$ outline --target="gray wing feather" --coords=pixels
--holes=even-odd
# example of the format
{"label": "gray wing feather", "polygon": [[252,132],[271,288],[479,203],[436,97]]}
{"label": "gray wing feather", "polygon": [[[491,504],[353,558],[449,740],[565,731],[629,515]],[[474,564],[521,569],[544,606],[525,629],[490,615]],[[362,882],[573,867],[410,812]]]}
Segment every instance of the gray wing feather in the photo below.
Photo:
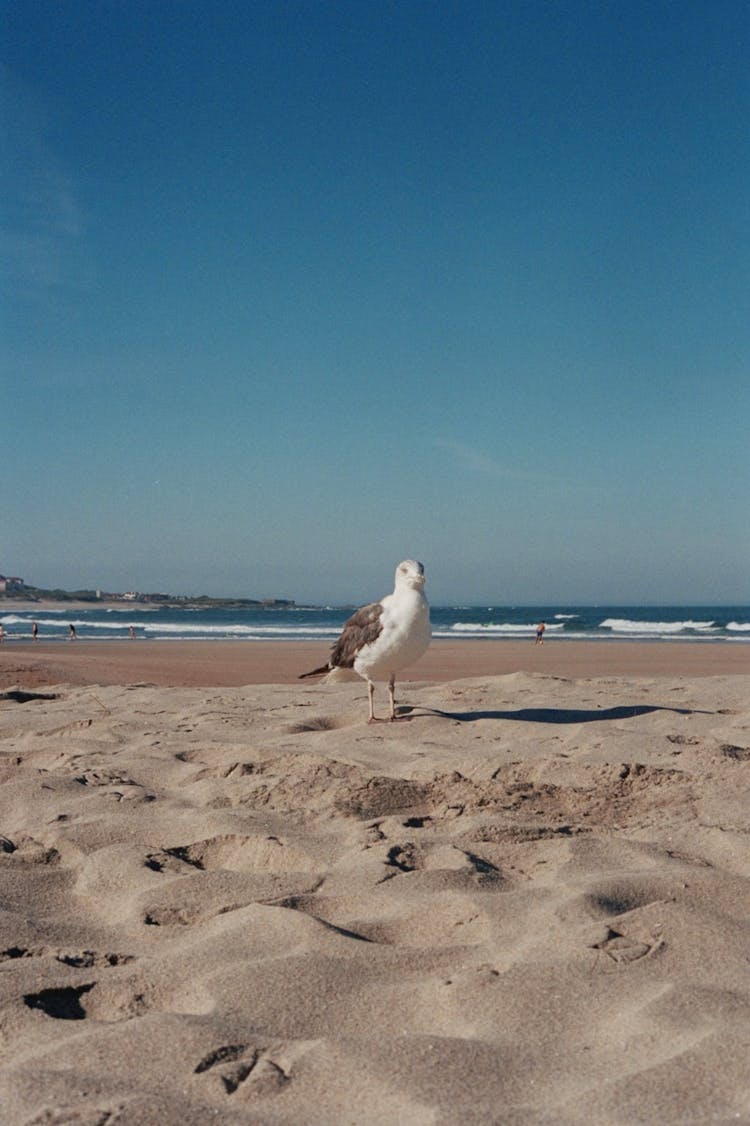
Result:
{"label": "gray wing feather", "polygon": [[380,619],[383,611],[382,603],[376,602],[365,606],[356,611],[345,624],[339,638],[333,647],[329,663],[331,667],[351,668],[358,653],[364,645],[371,643],[379,636],[382,626]]}

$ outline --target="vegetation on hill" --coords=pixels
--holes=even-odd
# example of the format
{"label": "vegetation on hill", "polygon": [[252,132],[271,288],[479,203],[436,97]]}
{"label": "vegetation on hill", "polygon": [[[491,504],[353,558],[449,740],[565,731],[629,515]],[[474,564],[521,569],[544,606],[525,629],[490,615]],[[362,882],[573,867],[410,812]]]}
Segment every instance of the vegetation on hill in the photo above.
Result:
{"label": "vegetation on hill", "polygon": [[171,607],[231,608],[294,607],[294,600],[280,599],[217,598],[206,595],[197,596],[153,594],[138,594],[135,599],[125,598],[120,594],[111,594],[90,590],[69,591],[60,589],[46,589],[25,585],[4,592],[0,591],[0,603],[4,600],[39,602],[43,601],[64,602],[89,602],[93,604],[110,601],[121,601],[127,604],[146,602]]}
{"label": "vegetation on hill", "polygon": [[67,591],[60,589],[49,590],[26,585],[21,588],[14,588],[5,592],[0,592],[0,599],[4,599],[17,601],[21,600],[38,601],[63,601],[90,602],[94,603],[98,601],[97,592],[92,590]]}

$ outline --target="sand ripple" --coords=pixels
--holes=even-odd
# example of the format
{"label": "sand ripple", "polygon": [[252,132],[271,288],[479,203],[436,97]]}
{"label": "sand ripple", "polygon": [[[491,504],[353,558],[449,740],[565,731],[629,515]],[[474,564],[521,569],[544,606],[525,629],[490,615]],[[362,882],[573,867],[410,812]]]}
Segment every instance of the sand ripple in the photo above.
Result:
{"label": "sand ripple", "polygon": [[520,674],[414,687],[398,723],[364,726],[361,685],[211,689],[138,686],[11,688],[0,698],[0,1098],[11,1123],[398,1123],[423,1124],[708,1123],[750,1119],[750,1065],[742,1049],[750,1020],[750,982],[747,971],[747,906],[750,901],[750,712],[747,677],[579,680]]}

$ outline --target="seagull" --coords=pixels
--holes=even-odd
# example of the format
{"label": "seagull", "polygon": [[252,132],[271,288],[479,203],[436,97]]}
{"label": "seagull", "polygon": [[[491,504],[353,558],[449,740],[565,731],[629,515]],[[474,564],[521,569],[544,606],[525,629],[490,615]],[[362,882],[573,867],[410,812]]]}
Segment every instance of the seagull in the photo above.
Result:
{"label": "seagull", "polygon": [[380,600],[361,607],[346,622],[326,664],[300,676],[299,679],[326,674],[327,680],[346,679],[345,670],[351,670],[368,682],[369,723],[377,722],[374,712],[374,680],[387,680],[390,700],[390,721],[396,720],[394,690],[396,673],[416,661],[427,649],[431,636],[428,603],[423,593],[425,575],[422,563],[409,559],[397,564],[394,591]]}

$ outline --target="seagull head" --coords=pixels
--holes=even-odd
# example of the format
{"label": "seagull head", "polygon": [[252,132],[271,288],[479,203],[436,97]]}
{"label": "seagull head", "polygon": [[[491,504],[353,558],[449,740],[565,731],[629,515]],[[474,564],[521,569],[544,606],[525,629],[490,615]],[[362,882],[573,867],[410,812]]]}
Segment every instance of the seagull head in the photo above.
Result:
{"label": "seagull head", "polygon": [[395,582],[396,588],[410,588],[416,590],[423,590],[425,583],[424,567],[420,562],[413,560],[404,560],[397,566],[395,577]]}

